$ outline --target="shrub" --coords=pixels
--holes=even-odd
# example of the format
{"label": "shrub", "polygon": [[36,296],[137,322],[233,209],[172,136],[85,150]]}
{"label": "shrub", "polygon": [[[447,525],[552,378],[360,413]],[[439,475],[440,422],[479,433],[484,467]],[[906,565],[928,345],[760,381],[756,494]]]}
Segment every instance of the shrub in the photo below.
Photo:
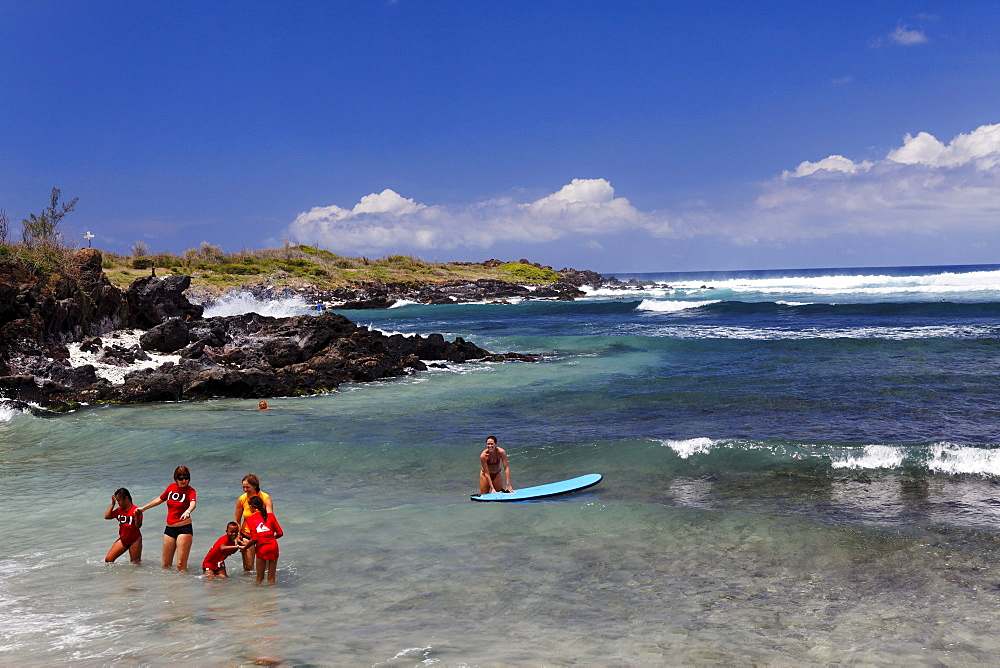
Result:
{"label": "shrub", "polygon": [[183,262],[182,259],[175,255],[168,253],[162,253],[151,256],[153,257],[151,258],[157,267],[168,268],[177,268],[183,266]]}
{"label": "shrub", "polygon": [[239,264],[223,264],[219,265],[216,265],[212,268],[218,273],[237,275],[254,275],[264,273],[263,268],[257,265]]}
{"label": "shrub", "polygon": [[508,262],[498,266],[497,269],[510,274],[520,279],[538,282],[554,282],[558,280],[558,275],[553,271],[549,269],[544,269],[531,265],[518,262]]}

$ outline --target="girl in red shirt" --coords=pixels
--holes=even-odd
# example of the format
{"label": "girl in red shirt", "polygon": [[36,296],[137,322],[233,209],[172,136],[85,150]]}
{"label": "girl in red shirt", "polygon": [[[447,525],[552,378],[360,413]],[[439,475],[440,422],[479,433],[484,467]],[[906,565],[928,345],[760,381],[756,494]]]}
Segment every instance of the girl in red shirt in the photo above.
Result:
{"label": "girl in red shirt", "polygon": [[186,466],[178,466],[174,473],[174,482],[157,498],[141,507],[139,511],[144,512],[148,509],[167,501],[167,516],[163,539],[162,560],[162,568],[172,568],[175,551],[177,556],[177,569],[181,572],[188,572],[187,563],[193,539],[193,529],[191,514],[196,507],[196,491],[190,484],[190,472]]}
{"label": "girl in red shirt", "polygon": [[284,535],[275,515],[267,512],[260,497],[251,497],[247,503],[256,511],[248,518],[247,523],[250,528],[251,537],[256,545],[256,565],[257,575],[256,584],[262,584],[266,570],[269,584],[275,584],[276,566],[279,553],[277,539]]}
{"label": "girl in red shirt", "polygon": [[141,563],[142,539],[140,530],[142,523],[142,511],[134,505],[129,491],[125,488],[120,488],[113,494],[110,505],[105,514],[105,520],[119,520],[119,537],[112,546],[105,558],[106,563],[111,563],[128,550],[131,563],[137,564]]}

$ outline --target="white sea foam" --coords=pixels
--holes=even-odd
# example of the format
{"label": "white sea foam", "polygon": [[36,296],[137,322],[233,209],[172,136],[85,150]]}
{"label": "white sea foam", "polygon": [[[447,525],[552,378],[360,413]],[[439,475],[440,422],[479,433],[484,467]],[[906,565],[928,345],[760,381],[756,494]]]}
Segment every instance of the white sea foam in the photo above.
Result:
{"label": "white sea foam", "polygon": [[381,334],[385,336],[390,336],[399,335],[407,338],[411,338],[416,336],[419,334],[411,332],[409,333],[405,332],[384,330],[373,326],[370,324],[365,326],[373,332]]}
{"label": "white sea foam", "polygon": [[439,662],[439,659],[430,658],[430,654],[433,649],[432,645],[423,647],[412,647],[401,650],[387,660],[373,664],[374,666],[393,665],[396,661],[404,658],[413,661],[416,657],[409,656],[416,653],[425,658],[417,664],[430,665]]}
{"label": "white sea foam", "polygon": [[[789,456],[797,459],[823,457],[829,458],[832,468],[848,470],[900,470],[913,452],[912,447],[903,445],[879,444],[869,444],[859,448],[817,445],[812,448],[779,447],[745,444],[745,448],[781,456]],[[925,467],[932,473],[1000,476],[1000,449],[986,449],[949,443],[927,446]],[[719,447],[725,447],[726,442],[703,437],[660,441],[661,445],[669,448],[684,460],[696,455],[707,454]]]}
{"label": "white sea foam", "polygon": [[1000,450],[975,448],[948,443],[942,443],[929,447],[930,456],[927,465],[930,471],[951,474],[973,474],[993,476],[1000,476]]}
{"label": "white sea foam", "polygon": [[614,295],[631,294],[662,298],[668,294],[683,294],[702,293],[708,288],[727,293],[727,298],[738,300],[742,297],[789,295],[812,296],[825,301],[846,295],[886,298],[893,295],[919,299],[920,295],[936,299],[944,295],[954,298],[970,296],[993,298],[1000,296],[1000,270],[960,272],[899,276],[880,274],[834,275],[811,277],[791,275],[755,278],[734,278],[707,281],[703,279],[671,281],[668,288],[666,282],[648,287],[631,287],[624,290],[601,289],[587,292],[589,296],[603,298]]}
{"label": "white sea foam", "polygon": [[716,443],[712,439],[705,437],[699,437],[697,438],[678,440],[664,440],[660,444],[671,449],[681,458],[686,459],[693,455],[706,453],[711,451]]}
{"label": "white sea foam", "polygon": [[642,287],[638,286],[617,289],[599,288],[592,288],[588,286],[584,286],[580,289],[586,294],[585,298],[594,299],[600,299],[630,297],[647,297],[651,299],[663,299],[677,292],[672,288],[664,286],[646,286]]}
{"label": "white sea foam", "polygon": [[[165,355],[147,351],[150,360],[138,360],[133,364],[126,366],[121,366],[98,362],[99,352],[80,351],[80,342],[67,344],[70,356],[69,360],[73,368],[89,364],[95,367],[97,375],[108,380],[114,384],[122,384],[126,375],[133,371],[145,368],[156,368],[167,362],[177,363],[180,359],[180,355]],[[121,330],[100,336],[105,347],[118,346],[129,349],[139,345],[139,339],[143,332],[139,330]]]}
{"label": "white sea foam", "polygon": [[979,326],[876,327],[792,329],[705,325],[684,323],[664,326],[648,327],[641,324],[619,327],[618,333],[688,340],[709,339],[756,340],[767,341],[826,339],[865,339],[908,340],[934,338],[965,339],[994,338],[1000,335],[1000,327],[983,325]]}
{"label": "white sea foam", "polygon": [[234,291],[226,294],[205,309],[204,317],[231,316],[249,313],[257,313],[264,316],[281,317],[290,317],[315,312],[315,304],[309,304],[301,296],[294,296],[273,300],[260,300],[251,293],[246,291]]}
{"label": "white sea foam", "polygon": [[696,301],[698,302],[686,301],[660,301],[645,299],[637,306],[638,310],[645,310],[659,312],[675,312],[684,310],[693,309],[720,302],[722,300]]}
{"label": "white sea foam", "polygon": [[833,468],[842,469],[895,469],[901,466],[907,455],[906,449],[901,446],[896,446],[880,444],[865,445],[860,453],[850,452],[831,455],[831,463]]}
{"label": "white sea foam", "polygon": [[[964,446],[951,443],[941,443],[927,446],[925,466],[932,473],[1000,476],[1000,450]],[[830,455],[833,468],[859,470],[888,470],[899,469],[911,454],[911,447],[899,445],[871,444],[865,446],[858,452],[838,452]]]}
{"label": "white sea foam", "polygon": [[22,413],[24,411],[17,410],[12,408],[0,406],[0,423],[5,423],[9,422],[14,419],[14,417]]}

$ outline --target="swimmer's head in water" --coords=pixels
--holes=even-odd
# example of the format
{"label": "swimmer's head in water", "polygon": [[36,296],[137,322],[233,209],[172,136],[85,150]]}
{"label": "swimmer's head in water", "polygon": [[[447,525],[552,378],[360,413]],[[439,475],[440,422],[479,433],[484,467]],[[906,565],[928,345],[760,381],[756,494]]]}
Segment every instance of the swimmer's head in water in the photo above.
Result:
{"label": "swimmer's head in water", "polygon": [[267,401],[261,400],[258,405],[258,409],[263,410],[269,409],[268,408],[268,406],[266,402]]}

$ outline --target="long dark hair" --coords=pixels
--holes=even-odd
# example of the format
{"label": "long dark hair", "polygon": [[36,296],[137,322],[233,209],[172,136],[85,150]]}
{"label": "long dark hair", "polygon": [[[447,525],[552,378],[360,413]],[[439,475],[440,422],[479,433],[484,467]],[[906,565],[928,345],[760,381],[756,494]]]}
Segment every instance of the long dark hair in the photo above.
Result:
{"label": "long dark hair", "polygon": [[254,496],[249,499],[248,503],[251,507],[260,512],[264,520],[266,521],[268,517],[268,514],[260,497]]}

